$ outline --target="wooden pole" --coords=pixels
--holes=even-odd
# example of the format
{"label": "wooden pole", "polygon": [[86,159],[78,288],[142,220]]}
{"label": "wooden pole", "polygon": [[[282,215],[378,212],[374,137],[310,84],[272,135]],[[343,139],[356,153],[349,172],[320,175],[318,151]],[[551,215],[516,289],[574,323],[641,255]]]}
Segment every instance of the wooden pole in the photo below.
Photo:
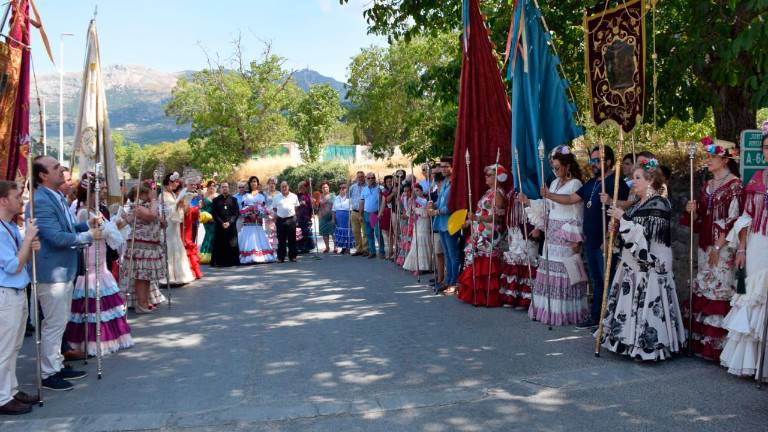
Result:
{"label": "wooden pole", "polygon": [[[689,314],[688,327],[688,341],[687,339],[688,349],[687,351],[689,356],[693,355],[693,349],[692,345],[693,337],[693,308],[694,286],[694,272],[693,268],[694,256],[694,220],[695,210],[691,210],[690,214],[689,247],[689,289],[688,310]],[[689,200],[692,201],[695,199],[694,194],[694,160],[696,152],[696,144],[691,142],[688,149],[689,163]]]}
{"label": "wooden pole", "polygon": [[[523,208],[521,222],[523,226],[525,245],[524,249],[526,257],[526,261],[528,272],[528,277],[529,281],[532,280],[532,268],[528,245],[529,241],[529,236],[527,224],[527,216]],[[518,179],[518,192],[522,192],[522,178],[520,172],[520,167],[517,147],[514,150],[514,157],[516,174]],[[534,308],[533,290],[533,286],[528,286],[531,291],[530,296],[530,308]],[[514,207],[510,211],[511,215],[514,211]],[[510,203],[510,206],[514,206],[514,203]]]}

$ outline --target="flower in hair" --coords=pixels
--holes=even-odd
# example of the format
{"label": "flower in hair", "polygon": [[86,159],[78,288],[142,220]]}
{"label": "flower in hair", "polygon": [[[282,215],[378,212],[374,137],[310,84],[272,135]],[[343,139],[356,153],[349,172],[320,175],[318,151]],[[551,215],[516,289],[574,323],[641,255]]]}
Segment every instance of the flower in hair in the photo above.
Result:
{"label": "flower in hair", "polygon": [[642,167],[644,171],[649,172],[653,172],[658,168],[659,164],[657,159],[655,158],[651,158],[642,163]]}
{"label": "flower in hair", "polygon": [[763,122],[762,127],[762,131],[764,135],[768,135],[768,120],[767,120]]}
{"label": "flower in hair", "polygon": [[569,147],[565,145],[561,145],[554,148],[551,153],[551,157],[557,154],[568,155],[566,154],[571,154],[571,151]]}
{"label": "flower in hair", "polygon": [[173,174],[169,177],[170,181],[175,181],[179,180],[180,176],[178,172],[173,172]]}
{"label": "flower in hair", "polygon": [[702,138],[701,139],[700,141],[702,145],[707,146],[712,144],[713,142],[712,138],[710,136],[706,136]]}

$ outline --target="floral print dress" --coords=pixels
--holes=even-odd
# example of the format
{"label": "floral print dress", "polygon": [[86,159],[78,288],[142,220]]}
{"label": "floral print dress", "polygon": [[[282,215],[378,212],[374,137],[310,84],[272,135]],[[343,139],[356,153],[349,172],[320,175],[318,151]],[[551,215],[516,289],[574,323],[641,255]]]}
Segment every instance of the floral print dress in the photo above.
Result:
{"label": "floral print dress", "polygon": [[644,360],[664,360],[682,349],[685,341],[685,334],[672,269],[672,250],[670,246],[671,208],[669,201],[661,196],[655,196],[642,203],[638,203],[627,210],[619,224],[621,251],[620,261],[608,293],[608,302],[603,322],[602,346],[613,352]]}

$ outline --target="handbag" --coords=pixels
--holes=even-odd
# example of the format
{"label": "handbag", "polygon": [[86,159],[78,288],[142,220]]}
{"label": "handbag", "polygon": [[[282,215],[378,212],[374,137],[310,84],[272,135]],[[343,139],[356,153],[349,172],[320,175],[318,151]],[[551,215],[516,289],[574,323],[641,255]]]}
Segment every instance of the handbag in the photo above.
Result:
{"label": "handbag", "polygon": [[746,294],[746,268],[738,268],[735,275],[737,280],[736,290],[736,294]]}

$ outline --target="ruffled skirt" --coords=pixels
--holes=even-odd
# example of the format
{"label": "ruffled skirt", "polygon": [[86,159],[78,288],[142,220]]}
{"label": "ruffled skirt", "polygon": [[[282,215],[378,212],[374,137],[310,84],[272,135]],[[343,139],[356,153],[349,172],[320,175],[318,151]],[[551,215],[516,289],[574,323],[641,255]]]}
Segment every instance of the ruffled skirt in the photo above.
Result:
{"label": "ruffled skirt", "polygon": [[502,262],[499,257],[475,256],[471,263],[465,266],[457,281],[459,286],[458,297],[461,301],[476,306],[495,307],[499,307],[503,305],[502,296],[500,292],[500,271],[502,267]]}
{"label": "ruffled skirt", "polygon": [[260,225],[254,224],[245,224],[238,235],[239,251],[239,259],[241,264],[264,263],[274,262],[276,258],[265,231]]}
{"label": "ruffled skirt", "polygon": [[354,247],[354,240],[349,219],[350,215],[350,210],[340,210],[335,212],[336,219],[336,223],[334,231],[334,248],[350,249]]}

